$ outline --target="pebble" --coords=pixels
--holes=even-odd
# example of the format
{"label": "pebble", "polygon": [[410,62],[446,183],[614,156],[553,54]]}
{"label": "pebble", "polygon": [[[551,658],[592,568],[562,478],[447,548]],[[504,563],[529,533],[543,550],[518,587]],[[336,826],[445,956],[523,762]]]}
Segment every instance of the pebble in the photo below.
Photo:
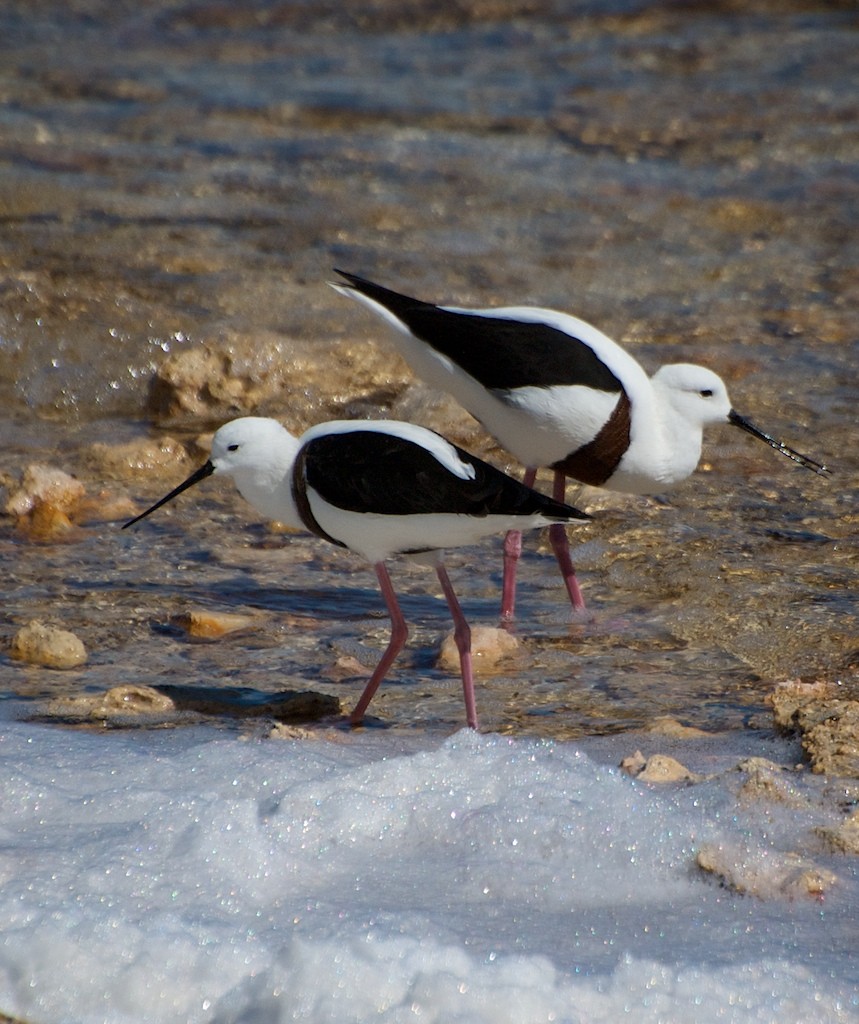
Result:
{"label": "pebble", "polygon": [[810,806],[810,801],[790,782],[791,774],[781,766],[762,757],[753,757],[740,762],[736,767],[736,771],[743,773],[746,777],[738,792],[738,798],[743,802],[766,801],[780,804],[787,807],[800,808]]}
{"label": "pebble", "polygon": [[217,639],[227,634],[250,628],[258,624],[260,619],[256,616],[213,611],[202,609],[192,609],[171,618],[171,624],[184,630],[189,636],[202,639]]}
{"label": "pebble", "polygon": [[621,770],[641,781],[661,784],[679,782],[695,782],[700,781],[705,777],[691,771],[675,759],[667,755],[657,753],[647,758],[639,750],[632,755],[623,759],[620,764]]}
{"label": "pebble", "polygon": [[73,633],[37,620],[32,620],[18,631],[12,641],[10,654],[13,659],[52,668],[66,669],[79,667],[87,661],[87,652],[81,640]]}
{"label": "pebble", "polygon": [[675,739],[696,739],[708,737],[714,735],[696,727],[684,725],[670,716],[659,716],[651,721],[646,727],[645,731],[652,734],[665,736]]}
{"label": "pebble", "polygon": [[11,491],[5,505],[5,511],[9,514],[20,518],[29,515],[40,505],[47,506],[69,516],[75,511],[85,492],[83,484],[74,477],[57,468],[34,462],[26,467],[19,486]]}
{"label": "pebble", "polygon": [[739,893],[756,896],[764,900],[809,897],[822,899],[839,880],[834,873],[795,853],[778,854],[768,849],[752,849],[714,844],[704,844],[696,854],[696,863],[701,870],[717,877],[723,885]]}
{"label": "pebble", "polygon": [[352,655],[341,655],[321,670],[320,674],[322,678],[335,682],[341,682],[347,679],[359,678],[371,675],[372,669],[365,665]]}
{"label": "pebble", "polygon": [[19,485],[13,486],[5,505],[6,513],[16,518],[18,527],[32,540],[51,541],[66,538],[74,527],[72,521],[86,492],[82,483],[62,470],[44,464],[32,463],[24,471]]}
{"label": "pebble", "polygon": [[[518,650],[520,646],[518,639],[507,631],[501,628],[479,625],[471,627],[471,645],[473,669],[475,675],[493,672],[503,662],[510,659]],[[452,630],[442,642],[436,663],[439,668],[455,673],[460,671],[459,655]]]}
{"label": "pebble", "polygon": [[827,853],[859,855],[859,812],[855,812],[840,825],[833,827],[818,827],[813,830],[815,834],[820,840]]}
{"label": "pebble", "polygon": [[97,442],[91,445],[87,451],[88,460],[95,464],[101,476],[126,477],[133,474],[150,474],[185,466],[191,462],[184,444],[172,437],[165,435],[158,438],[142,438],[119,444]]}
{"label": "pebble", "polygon": [[64,696],[52,699],[44,705],[40,718],[59,719],[67,723],[129,724],[129,719],[138,721],[142,719],[161,721],[175,712],[176,708],[171,698],[152,687],[134,684],[120,684],[101,693]]}

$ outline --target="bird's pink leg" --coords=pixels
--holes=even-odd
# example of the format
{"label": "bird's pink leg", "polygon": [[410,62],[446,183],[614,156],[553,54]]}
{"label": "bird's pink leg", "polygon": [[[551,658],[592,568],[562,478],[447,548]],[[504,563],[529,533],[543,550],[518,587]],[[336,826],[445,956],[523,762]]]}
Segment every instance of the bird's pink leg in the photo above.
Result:
{"label": "bird's pink leg", "polygon": [[[514,617],[517,565],[522,551],[522,533],[518,530],[510,530],[505,536],[504,547],[501,617],[502,622],[511,622]],[[527,487],[533,487],[536,475],[536,469],[527,468],[522,481]]]}
{"label": "bird's pink leg", "polygon": [[[564,524],[556,523],[549,528],[550,541],[560,568],[569,596],[574,611],[581,611],[585,609],[585,603],[576,576],[570,555],[568,538]],[[556,471],[554,476],[553,497],[562,503],[565,499],[566,485],[566,478],[562,472]]]}
{"label": "bird's pink leg", "polygon": [[408,637],[408,630],[388,573],[384,563],[378,562],[374,567],[391,620],[392,628],[389,643],[362,694],[358,703],[349,717],[350,725],[359,725],[369,704],[391,665],[403,647]]}
{"label": "bird's pink leg", "polygon": [[446,599],[454,621],[454,639],[459,652],[467,725],[476,731],[479,727],[478,723],[474,690],[471,651],[471,632],[444,566],[439,564],[436,569]]}

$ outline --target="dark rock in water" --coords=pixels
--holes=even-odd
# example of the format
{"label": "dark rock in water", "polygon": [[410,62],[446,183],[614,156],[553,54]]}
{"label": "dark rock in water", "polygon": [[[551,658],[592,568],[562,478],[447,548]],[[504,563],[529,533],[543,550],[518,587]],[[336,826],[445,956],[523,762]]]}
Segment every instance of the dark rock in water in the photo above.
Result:
{"label": "dark rock in water", "polygon": [[280,722],[308,722],[339,714],[341,701],[336,697],[312,691],[284,691],[265,693],[248,688],[229,687],[225,688],[170,685],[154,686],[123,684],[98,694],[82,694],[57,698],[47,703],[39,714],[32,716],[32,720],[78,726],[85,725],[116,728],[174,726],[199,721],[199,717],[243,720],[261,718],[271,718]]}
{"label": "dark rock in water", "polygon": [[316,720],[329,715],[337,715],[340,711],[340,699],[334,696],[313,691],[299,691],[287,690],[274,693],[265,693],[248,688],[229,687],[216,688],[165,685],[158,687],[160,692],[171,698],[177,710],[196,712],[200,714],[240,718],[255,718],[270,717],[280,721],[296,722]]}

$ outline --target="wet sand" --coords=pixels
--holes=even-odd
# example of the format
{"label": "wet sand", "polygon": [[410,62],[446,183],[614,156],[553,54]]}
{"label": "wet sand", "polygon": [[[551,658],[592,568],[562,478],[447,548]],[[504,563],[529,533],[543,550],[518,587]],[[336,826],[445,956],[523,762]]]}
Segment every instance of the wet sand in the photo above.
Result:
{"label": "wet sand", "polygon": [[[834,467],[830,481],[809,474],[728,427],[710,431],[699,471],[676,492],[644,500],[588,490],[568,497],[598,514],[592,526],[571,532],[591,618],[571,625],[551,553],[534,538],[526,544],[516,662],[480,682],[478,700],[485,729],[564,738],[636,728],[666,714],[709,730],[770,727],[766,697],[779,679],[822,679],[857,695],[857,585],[857,160],[856,19],[848,4],[582,4],[575,7],[537,2],[512,6],[256,4],[35,4],[24,13],[0,12],[0,136],[0,473],[9,493],[30,462],[48,463],[80,477],[90,496],[150,502],[183,477],[203,450],[194,441],[225,419],[248,411],[277,416],[295,431],[329,417],[394,415],[430,424],[465,446],[518,471],[461,410],[415,383],[371,318],[325,286],[336,265],[428,299],[464,305],[535,303],[575,312],[621,341],[651,370],[666,361],[702,362],[724,375],[736,407],[773,433]],[[5,577],[0,690],[25,702],[128,683],[318,689],[354,703],[362,679],[339,679],[338,658],[373,664],[388,634],[373,576],[359,561],[305,536],[283,536],[260,523],[228,488],[212,484],[132,533],[119,533],[120,517],[90,513],[59,539],[39,540],[8,516],[0,520],[0,569]],[[449,732],[463,721],[458,681],[434,666],[448,616],[430,574],[397,564],[412,641],[371,709],[388,725]],[[7,655],[13,633],[36,617],[77,633],[90,655],[84,668],[63,671],[21,666]],[[499,544],[450,555],[451,573],[472,622],[496,624],[500,582]],[[212,375],[181,406],[170,406],[151,382],[165,361],[204,350]],[[171,623],[192,606],[260,616],[259,625],[213,642],[194,642]],[[155,469],[110,459],[101,446],[168,436],[178,442]]]}

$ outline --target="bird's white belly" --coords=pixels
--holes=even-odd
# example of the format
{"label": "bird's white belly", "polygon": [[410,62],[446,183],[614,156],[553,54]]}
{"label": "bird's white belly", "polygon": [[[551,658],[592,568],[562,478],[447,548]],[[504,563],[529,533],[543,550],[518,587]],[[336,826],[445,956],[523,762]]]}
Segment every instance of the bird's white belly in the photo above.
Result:
{"label": "bird's white belly", "polygon": [[534,387],[520,388],[502,395],[487,394],[491,401],[480,418],[485,427],[526,466],[545,467],[562,460],[594,439],[609,419],[618,401],[618,394],[600,391],[582,386],[556,386],[546,388]]}
{"label": "bird's white belly", "polygon": [[478,543],[488,536],[502,533],[509,529],[524,529],[545,524],[541,516],[491,516],[479,517],[449,513],[393,515],[347,511],[331,505],[309,490],[308,495],[311,512],[322,530],[331,537],[374,564],[398,554],[413,552],[435,551]]}

